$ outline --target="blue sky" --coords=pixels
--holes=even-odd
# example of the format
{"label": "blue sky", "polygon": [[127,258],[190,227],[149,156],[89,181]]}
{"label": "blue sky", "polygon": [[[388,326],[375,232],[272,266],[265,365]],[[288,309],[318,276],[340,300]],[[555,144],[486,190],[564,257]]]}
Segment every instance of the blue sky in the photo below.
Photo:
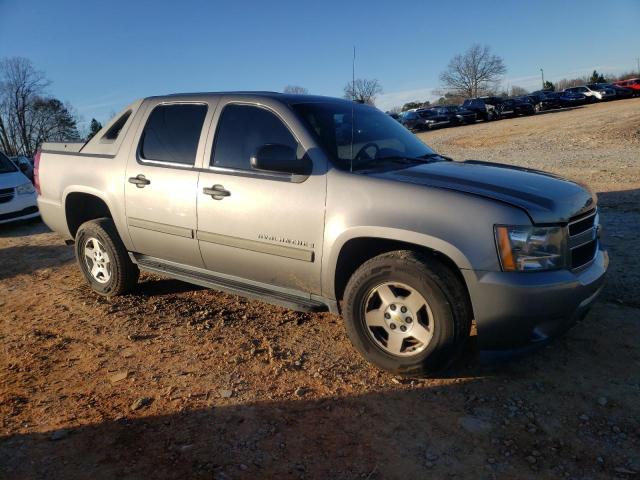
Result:
{"label": "blue sky", "polygon": [[281,91],[286,84],[302,85],[314,93],[339,97],[351,76],[352,46],[357,47],[356,76],[378,79],[385,89],[377,104],[384,109],[415,99],[429,99],[439,84],[438,76],[453,55],[464,51],[473,43],[487,44],[505,59],[508,70],[504,84],[538,88],[541,66],[548,80],[586,74],[595,69],[608,73],[633,70],[640,55],[640,0],[556,1],[501,2],[495,1],[332,1],[181,1],[0,0],[0,56],[25,56],[53,82],[49,92],[72,104],[85,122],[94,117],[102,121],[138,97],[183,91],[268,90]]}

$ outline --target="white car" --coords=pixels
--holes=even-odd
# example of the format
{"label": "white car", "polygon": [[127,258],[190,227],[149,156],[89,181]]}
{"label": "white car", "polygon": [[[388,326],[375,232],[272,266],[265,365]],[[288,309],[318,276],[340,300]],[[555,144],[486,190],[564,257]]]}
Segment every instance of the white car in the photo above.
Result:
{"label": "white car", "polygon": [[594,84],[569,88],[568,88],[563,91],[568,92],[581,93],[587,97],[587,100],[595,101],[596,100],[607,100],[616,98],[616,93],[614,89],[601,86]]}
{"label": "white car", "polygon": [[16,166],[7,156],[0,152],[0,224],[12,221],[33,218],[39,215],[35,188],[31,182]]}

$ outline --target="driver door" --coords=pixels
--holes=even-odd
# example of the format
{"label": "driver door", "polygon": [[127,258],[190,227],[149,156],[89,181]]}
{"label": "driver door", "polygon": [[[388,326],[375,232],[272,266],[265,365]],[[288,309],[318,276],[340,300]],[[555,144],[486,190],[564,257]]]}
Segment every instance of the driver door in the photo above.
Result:
{"label": "driver door", "polygon": [[256,282],[312,294],[320,294],[320,268],[324,226],[326,187],[325,165],[314,164],[312,174],[302,177],[285,173],[259,171],[251,168],[250,159],[263,144],[276,144],[290,146],[304,155],[304,150],[284,119],[292,113],[247,103],[237,103],[229,100],[221,103],[211,128],[216,133],[199,178],[197,192],[197,238],[204,263],[208,270]]}

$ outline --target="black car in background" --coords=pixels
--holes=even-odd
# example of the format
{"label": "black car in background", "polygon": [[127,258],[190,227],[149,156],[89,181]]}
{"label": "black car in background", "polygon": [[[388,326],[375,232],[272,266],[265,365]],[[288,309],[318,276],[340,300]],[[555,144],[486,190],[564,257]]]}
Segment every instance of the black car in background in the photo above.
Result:
{"label": "black car in background", "polygon": [[532,101],[535,111],[538,112],[561,108],[564,106],[559,94],[555,92],[549,91],[535,91],[526,96]]}
{"label": "black car in background", "polygon": [[558,97],[561,103],[561,107],[568,107],[584,105],[586,103],[590,100],[583,94],[578,92],[568,91],[558,92]]}
{"label": "black car in background", "polygon": [[436,107],[434,108],[420,109],[415,112],[425,121],[424,126],[428,129],[436,128],[442,126],[449,126],[454,124],[455,122],[452,116],[447,110],[443,108]]}
{"label": "black car in background", "polygon": [[412,131],[420,131],[427,130],[443,126],[449,126],[455,124],[455,122],[449,112],[444,109],[436,108],[428,108],[426,109],[420,109],[413,111],[404,112],[401,116],[401,123],[407,128]]}
{"label": "black car in background", "polygon": [[456,125],[463,124],[471,124],[476,122],[477,118],[477,114],[474,112],[463,107],[454,105],[446,105],[435,108],[440,109],[441,113],[449,115],[451,119],[452,124]]}
{"label": "black car in background", "polygon": [[632,89],[623,87],[616,85],[610,85],[610,86],[616,93],[616,99],[623,99],[630,98],[634,96],[634,92]]}
{"label": "black car in background", "polygon": [[496,105],[500,103],[499,97],[485,97],[481,98],[474,98],[465,100],[462,105],[462,108],[472,111],[477,114],[477,119],[481,119],[486,121],[499,119],[499,115],[496,109]]}
{"label": "black car in background", "polygon": [[400,123],[408,129],[412,131],[420,131],[426,129],[425,119],[421,118],[417,111],[413,110],[414,111],[407,111],[400,114]]}
{"label": "black car in background", "polygon": [[618,99],[631,98],[634,92],[631,89],[607,83],[596,83],[598,84],[593,84],[587,85],[591,88],[614,90],[615,94],[615,98],[613,99]]}
{"label": "black car in background", "polygon": [[508,117],[514,117],[520,115],[533,115],[535,111],[533,102],[527,97],[515,97],[505,99],[496,106],[496,108],[501,118]]}

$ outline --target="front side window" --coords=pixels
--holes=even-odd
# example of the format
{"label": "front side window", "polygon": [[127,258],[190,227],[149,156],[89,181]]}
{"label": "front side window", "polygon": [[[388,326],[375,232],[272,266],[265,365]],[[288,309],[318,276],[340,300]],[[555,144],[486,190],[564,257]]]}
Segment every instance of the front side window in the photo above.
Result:
{"label": "front side window", "polygon": [[199,141],[208,106],[201,104],[167,104],[157,106],[149,116],[141,138],[140,153],[142,159],[184,165],[194,165]]}
{"label": "front side window", "polygon": [[250,158],[255,155],[260,147],[267,144],[276,144],[288,146],[295,150],[298,144],[294,137],[279,117],[267,109],[251,105],[231,104],[224,108],[219,121],[211,162],[213,166],[244,170],[251,170]]}

